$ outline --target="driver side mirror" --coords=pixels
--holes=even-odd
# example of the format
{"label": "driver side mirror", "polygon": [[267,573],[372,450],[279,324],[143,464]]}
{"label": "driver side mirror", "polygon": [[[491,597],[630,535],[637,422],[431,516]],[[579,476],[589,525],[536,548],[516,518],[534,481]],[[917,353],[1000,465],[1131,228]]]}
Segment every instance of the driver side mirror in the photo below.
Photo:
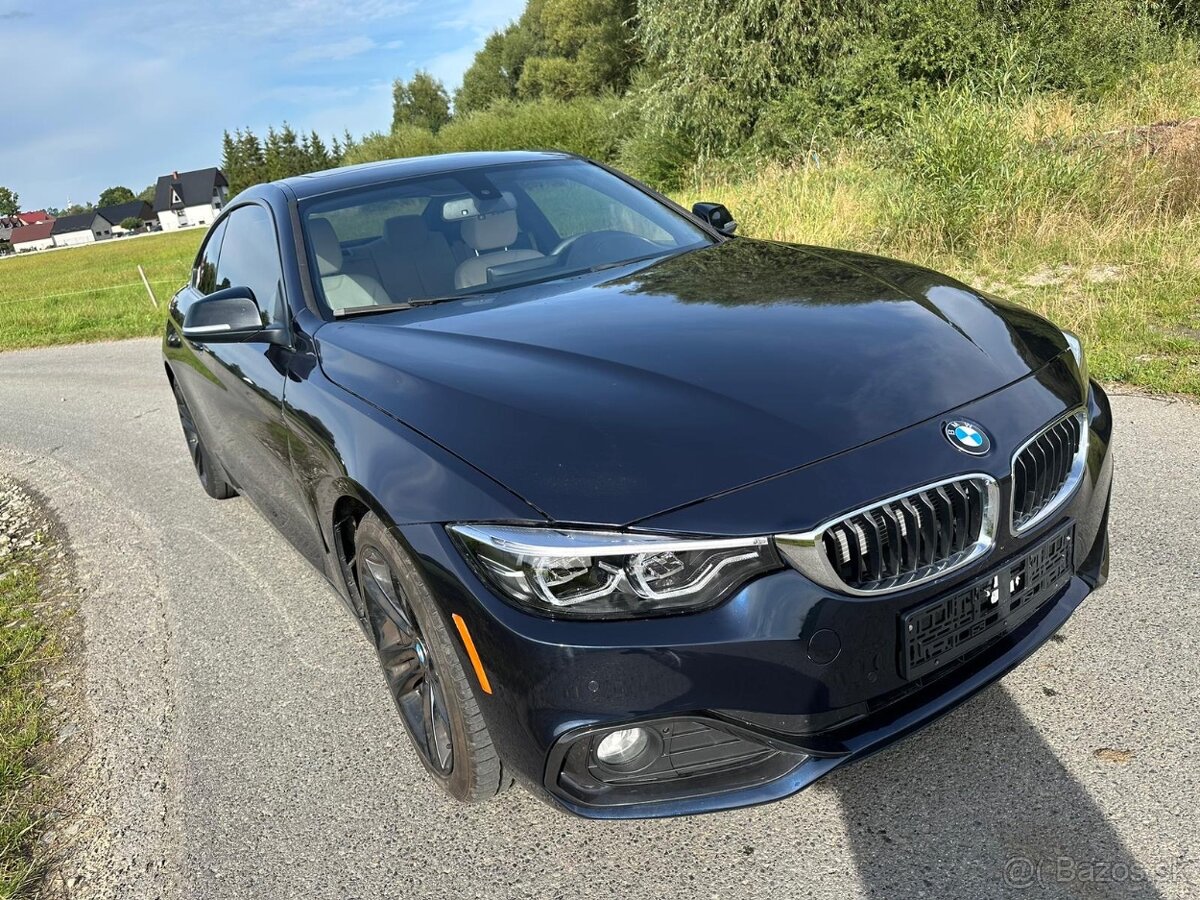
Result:
{"label": "driver side mirror", "polygon": [[737,223],[727,208],[723,204],[708,202],[698,202],[693,205],[692,210],[693,214],[702,219],[717,230],[727,235],[731,235],[736,231]]}
{"label": "driver side mirror", "polygon": [[284,327],[265,325],[252,291],[246,287],[231,287],[205,296],[192,303],[186,311],[181,330],[184,337],[191,341],[201,343],[237,343],[251,340],[275,344],[284,344],[288,341]]}

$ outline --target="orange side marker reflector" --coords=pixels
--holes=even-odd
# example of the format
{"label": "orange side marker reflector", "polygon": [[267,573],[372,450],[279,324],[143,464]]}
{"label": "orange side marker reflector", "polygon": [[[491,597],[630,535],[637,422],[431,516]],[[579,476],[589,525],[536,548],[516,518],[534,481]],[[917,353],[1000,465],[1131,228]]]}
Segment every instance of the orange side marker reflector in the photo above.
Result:
{"label": "orange side marker reflector", "polygon": [[462,617],[458,613],[453,613],[452,618],[474,669],[481,687],[485,693],[492,694],[492,689],[480,658],[466,624]]}

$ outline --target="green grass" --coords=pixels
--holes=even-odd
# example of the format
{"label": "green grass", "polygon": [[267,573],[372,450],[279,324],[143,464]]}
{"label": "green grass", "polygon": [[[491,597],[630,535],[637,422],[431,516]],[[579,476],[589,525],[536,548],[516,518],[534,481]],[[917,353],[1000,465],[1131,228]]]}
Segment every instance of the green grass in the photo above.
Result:
{"label": "green grass", "polygon": [[0,899],[25,895],[40,874],[33,849],[39,828],[38,807],[46,798],[47,787],[39,760],[51,737],[41,684],[46,660],[57,652],[44,614],[39,614],[39,555],[44,547],[0,557]]}
{"label": "green grass", "polygon": [[[166,313],[162,307],[187,279],[204,231],[188,231],[109,241],[81,248],[25,254],[0,260],[0,350],[141,336],[157,333]],[[142,265],[161,306],[154,308],[142,284],[136,267]]]}

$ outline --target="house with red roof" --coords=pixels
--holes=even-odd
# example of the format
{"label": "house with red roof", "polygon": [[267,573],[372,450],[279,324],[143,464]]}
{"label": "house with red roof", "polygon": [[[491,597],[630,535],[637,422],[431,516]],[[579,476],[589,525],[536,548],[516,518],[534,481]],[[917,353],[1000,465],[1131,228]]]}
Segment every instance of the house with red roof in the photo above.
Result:
{"label": "house with red roof", "polygon": [[38,210],[27,212],[19,213],[17,217],[24,225],[34,225],[54,221],[54,217],[44,210]]}
{"label": "house with red roof", "polygon": [[55,242],[52,233],[55,222],[52,217],[51,219],[33,224],[28,224],[12,230],[10,241],[16,252],[46,249],[54,246]]}

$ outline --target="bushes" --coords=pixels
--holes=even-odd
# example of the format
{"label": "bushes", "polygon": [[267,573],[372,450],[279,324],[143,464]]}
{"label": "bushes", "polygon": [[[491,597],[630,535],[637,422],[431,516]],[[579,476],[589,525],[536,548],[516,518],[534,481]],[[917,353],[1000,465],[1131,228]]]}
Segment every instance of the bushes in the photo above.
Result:
{"label": "bushes", "polygon": [[781,158],[821,133],[855,134],[892,126],[914,103],[970,79],[977,89],[1061,89],[1097,97],[1150,62],[1170,55],[1170,45],[1150,0],[736,0],[700,0],[686,5],[663,0],[641,0],[637,31],[647,59],[656,61],[647,87],[638,93],[651,128],[686,135],[704,156],[726,156],[749,144],[764,154]]}
{"label": "bushes", "polygon": [[609,162],[615,158],[622,136],[621,123],[625,110],[621,101],[614,97],[576,99],[563,102],[540,100],[522,103],[502,102],[483,111],[472,113],[446,126],[438,135],[442,151],[558,148]]}
{"label": "bushes", "polygon": [[559,149],[606,161],[614,160],[630,122],[628,107],[615,97],[579,99],[565,102],[544,100],[528,102],[503,101],[487,109],[456,118],[436,134],[415,126],[404,126],[389,135],[377,134],[366,137],[345,156],[347,164],[438,153],[478,150],[539,149]]}
{"label": "bushes", "polygon": [[342,162],[347,165],[391,159],[434,154],[440,152],[438,138],[428,129],[413,125],[405,125],[398,128],[390,134],[377,133],[365,136],[362,140],[346,151]]}
{"label": "bushes", "polygon": [[1138,0],[1075,0],[1066,4],[1053,0],[1035,0],[1021,6],[1021,11],[1009,21],[1017,56],[1031,86],[1039,88],[1062,89],[1093,98],[1116,86],[1132,73],[1169,53],[1170,45],[1156,18],[1149,13],[1148,5]]}

